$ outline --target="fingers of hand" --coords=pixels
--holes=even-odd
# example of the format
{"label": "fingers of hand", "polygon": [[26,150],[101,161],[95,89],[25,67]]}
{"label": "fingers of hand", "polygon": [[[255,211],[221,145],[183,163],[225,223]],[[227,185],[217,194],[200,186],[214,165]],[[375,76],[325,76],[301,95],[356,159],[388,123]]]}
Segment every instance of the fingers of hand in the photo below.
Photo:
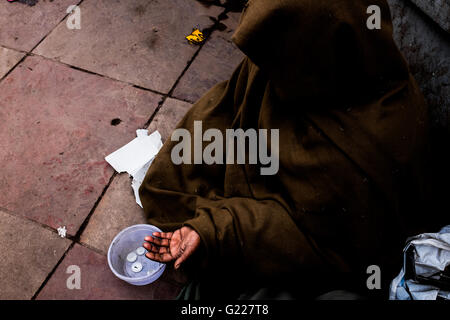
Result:
{"label": "fingers of hand", "polygon": [[166,239],[170,240],[172,238],[173,234],[173,232],[155,232],[151,235],[153,235],[153,237],[161,238],[162,239]]}
{"label": "fingers of hand", "polygon": [[143,245],[144,248],[151,252],[159,253],[158,252],[160,251],[160,247],[157,246],[147,242],[146,241]]}
{"label": "fingers of hand", "polygon": [[146,257],[152,260],[165,263],[172,261],[174,258],[171,253],[169,248],[173,234],[172,232],[154,232],[151,236],[147,236],[143,239],[146,241],[143,245],[148,251],[146,254]]}
{"label": "fingers of hand", "polygon": [[173,258],[171,254],[167,252],[165,253],[161,253],[147,252],[146,255],[146,257],[152,260],[165,263],[169,262],[173,260]]}
{"label": "fingers of hand", "polygon": [[148,242],[152,243],[158,246],[169,246],[170,242],[170,239],[164,238],[157,238],[149,236],[146,236],[144,240]]}

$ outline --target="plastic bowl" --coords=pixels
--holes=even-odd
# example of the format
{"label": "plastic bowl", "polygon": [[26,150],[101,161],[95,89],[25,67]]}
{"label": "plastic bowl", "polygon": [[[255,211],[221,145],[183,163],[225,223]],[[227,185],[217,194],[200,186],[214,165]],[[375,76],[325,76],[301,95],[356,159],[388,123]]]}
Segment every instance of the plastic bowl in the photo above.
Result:
{"label": "plastic bowl", "polygon": [[[116,277],[133,285],[140,286],[146,285],[155,281],[161,276],[165,269],[166,265],[149,259],[145,255],[147,249],[143,255],[137,255],[136,261],[130,262],[127,260],[127,256],[143,246],[145,236],[152,236],[153,232],[161,232],[161,230],[153,225],[143,224],[131,226],[121,231],[113,240],[108,250],[107,258],[109,267]],[[142,270],[138,272],[132,271],[132,265],[136,262],[142,265]]]}

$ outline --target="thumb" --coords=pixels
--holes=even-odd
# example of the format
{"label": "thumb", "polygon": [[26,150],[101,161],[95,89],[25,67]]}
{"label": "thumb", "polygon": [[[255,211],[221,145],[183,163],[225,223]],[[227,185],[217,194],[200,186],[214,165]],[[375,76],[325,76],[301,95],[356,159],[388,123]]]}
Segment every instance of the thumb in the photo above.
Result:
{"label": "thumb", "polygon": [[190,255],[194,252],[195,249],[196,248],[191,245],[189,245],[185,243],[183,243],[182,246],[182,253],[176,260],[174,265],[175,269],[178,269],[182,263],[186,261]]}

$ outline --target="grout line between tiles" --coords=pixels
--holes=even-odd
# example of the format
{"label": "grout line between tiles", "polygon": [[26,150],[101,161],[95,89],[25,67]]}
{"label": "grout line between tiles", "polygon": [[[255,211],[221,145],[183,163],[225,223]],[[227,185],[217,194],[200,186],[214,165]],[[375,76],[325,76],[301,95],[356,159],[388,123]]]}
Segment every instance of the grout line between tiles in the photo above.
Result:
{"label": "grout line between tiles", "polygon": [[[199,47],[188,62],[185,67],[176,80],[167,94],[164,95],[160,102],[158,106],[150,118],[144,126],[145,129],[148,128],[151,123],[167,99],[168,98],[175,98],[172,95],[182,78],[188,70],[197,57],[204,46],[209,40],[214,32],[219,29],[220,24],[226,15],[226,13],[229,11],[226,9],[220,13],[214,23],[211,27],[207,29],[208,35],[207,40],[200,44]],[[181,99],[176,99],[182,101]]]}
{"label": "grout line between tiles", "polygon": [[73,240],[72,242],[58,261],[53,268],[46,277],[38,289],[32,297],[31,300],[36,300],[37,297],[42,290],[56,271],[59,266],[72,248],[74,247],[75,243]]}
{"label": "grout line between tiles", "polygon": [[[24,51],[20,50],[12,49],[20,52],[25,53],[24,57],[17,62],[4,76],[0,78],[0,83],[21,63],[29,56],[33,55],[32,53],[49,35],[67,18],[70,13],[66,13],[62,19],[45,35],[44,35],[42,39],[38,41],[38,43],[28,51]],[[81,3],[85,0],[80,0],[77,5],[77,6],[81,5]]]}

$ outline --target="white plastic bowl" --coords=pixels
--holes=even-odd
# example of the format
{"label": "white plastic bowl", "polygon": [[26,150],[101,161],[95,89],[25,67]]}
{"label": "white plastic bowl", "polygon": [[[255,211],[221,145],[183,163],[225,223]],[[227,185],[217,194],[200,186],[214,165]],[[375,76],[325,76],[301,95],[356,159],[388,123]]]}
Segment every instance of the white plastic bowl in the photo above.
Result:
{"label": "white plastic bowl", "polygon": [[155,281],[161,276],[165,269],[166,265],[149,259],[145,255],[138,256],[137,261],[142,264],[142,271],[136,273],[131,270],[132,263],[127,261],[128,253],[135,252],[137,248],[142,247],[142,245],[146,236],[152,236],[153,232],[161,232],[161,230],[153,225],[143,224],[131,226],[121,231],[113,240],[108,250],[107,258],[109,267],[116,277],[133,285],[141,286],[149,284]]}

